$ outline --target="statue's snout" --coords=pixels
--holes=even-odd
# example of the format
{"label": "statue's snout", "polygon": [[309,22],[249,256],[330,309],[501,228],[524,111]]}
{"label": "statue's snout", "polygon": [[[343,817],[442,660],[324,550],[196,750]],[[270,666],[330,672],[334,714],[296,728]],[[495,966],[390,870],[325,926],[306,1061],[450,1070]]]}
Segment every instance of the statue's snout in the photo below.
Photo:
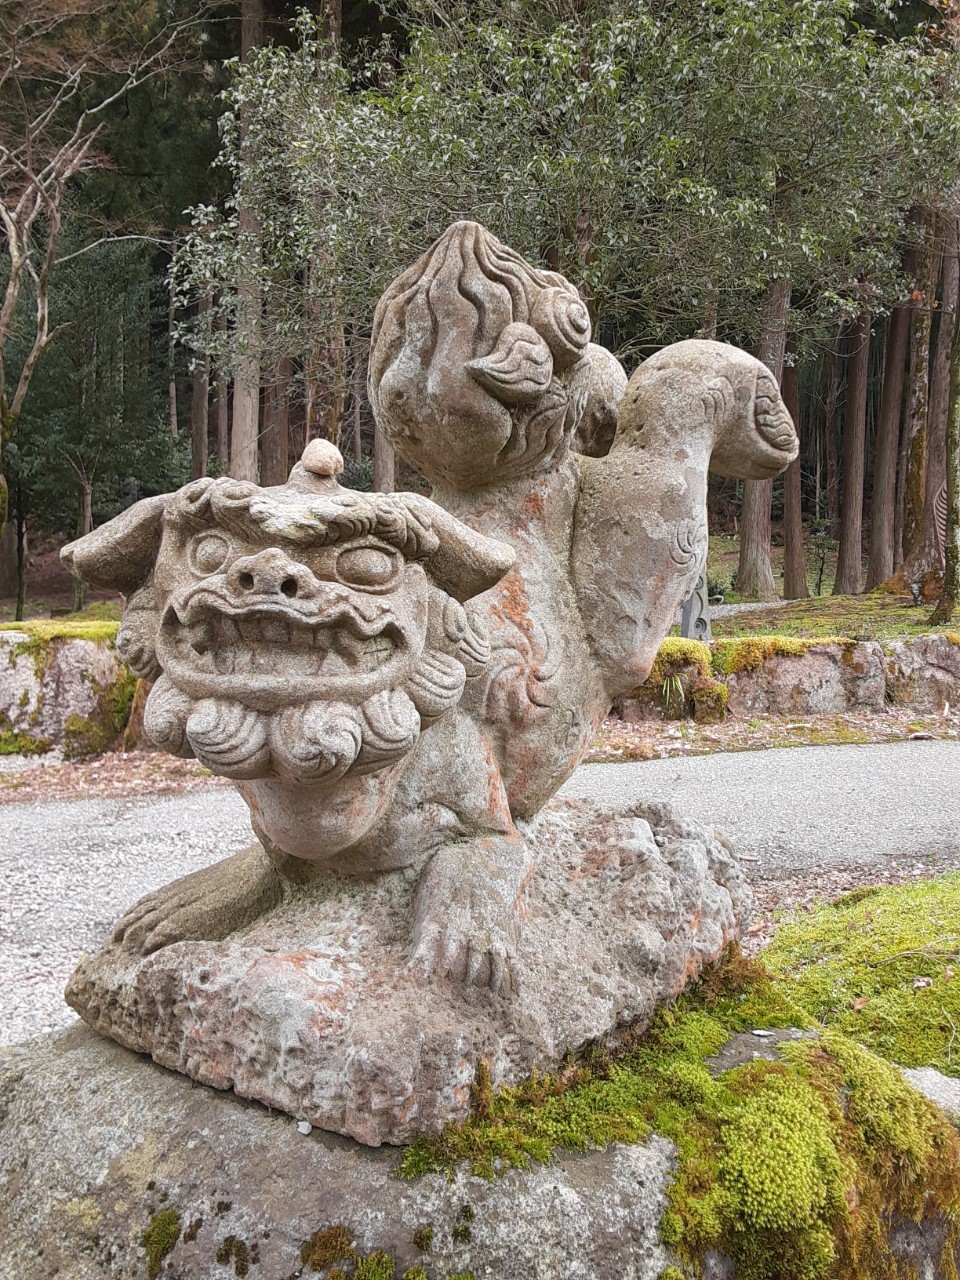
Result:
{"label": "statue's snout", "polygon": [[291,558],[278,548],[270,547],[256,554],[240,558],[232,564],[226,575],[228,586],[238,600],[261,598],[311,599],[316,595],[317,585],[315,577],[307,567]]}

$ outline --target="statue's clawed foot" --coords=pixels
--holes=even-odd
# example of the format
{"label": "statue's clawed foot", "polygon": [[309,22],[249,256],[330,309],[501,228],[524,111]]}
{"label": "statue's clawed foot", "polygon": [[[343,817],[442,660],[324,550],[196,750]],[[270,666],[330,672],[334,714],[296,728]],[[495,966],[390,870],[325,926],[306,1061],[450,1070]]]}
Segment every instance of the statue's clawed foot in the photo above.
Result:
{"label": "statue's clawed foot", "polygon": [[513,968],[519,937],[523,899],[532,864],[528,848],[519,836],[491,836],[454,843],[441,849],[426,867],[417,889],[412,966],[426,978],[447,977],[471,986],[486,987],[499,994],[509,994],[514,984]]}
{"label": "statue's clawed foot", "polygon": [[282,894],[282,880],[258,844],[210,867],[181,878],[142,898],[121,918],[113,934],[113,941],[138,954],[147,955],[173,943],[188,940],[218,941],[253,921],[280,901]]}

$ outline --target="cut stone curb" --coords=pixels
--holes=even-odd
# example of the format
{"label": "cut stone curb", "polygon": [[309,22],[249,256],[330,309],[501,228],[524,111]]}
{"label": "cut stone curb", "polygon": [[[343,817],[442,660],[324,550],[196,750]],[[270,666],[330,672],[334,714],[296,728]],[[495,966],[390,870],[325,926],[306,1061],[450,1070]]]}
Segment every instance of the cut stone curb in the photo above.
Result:
{"label": "cut stone curb", "polygon": [[657,1237],[672,1166],[672,1148],[664,1139],[581,1154],[561,1153],[553,1162],[487,1182],[459,1170],[452,1179],[432,1174],[412,1182],[394,1177],[399,1152],[372,1148],[316,1130],[303,1137],[292,1119],[187,1080],[80,1027],[0,1053],[0,1274],[22,1280],[139,1280],[148,1274],[143,1235],[158,1214],[178,1214],[180,1232],[159,1275],[195,1280],[232,1275],[234,1268],[216,1264],[236,1240],[258,1263],[250,1272],[258,1280],[282,1280],[315,1274],[302,1264],[301,1250],[317,1232],[340,1226],[360,1256],[383,1250],[402,1269],[421,1263],[432,1279],[464,1274],[508,1280],[653,1280],[672,1259]]}

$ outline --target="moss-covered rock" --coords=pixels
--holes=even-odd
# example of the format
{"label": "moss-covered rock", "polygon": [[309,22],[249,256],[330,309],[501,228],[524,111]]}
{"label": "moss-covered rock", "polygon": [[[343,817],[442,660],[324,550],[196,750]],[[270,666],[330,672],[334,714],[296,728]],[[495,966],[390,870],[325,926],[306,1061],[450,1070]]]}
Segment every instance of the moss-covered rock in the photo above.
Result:
{"label": "moss-covered rock", "polygon": [[[932,1274],[953,1280],[960,1251],[960,1142],[953,1126],[889,1061],[930,1064],[960,1074],[953,1052],[954,1027],[960,1018],[960,977],[952,991],[960,903],[960,873],[917,886],[860,893],[780,928],[765,965],[732,954],[672,1009],[660,1011],[649,1033],[616,1057],[598,1054],[554,1077],[535,1076],[527,1083],[488,1097],[468,1122],[411,1146],[401,1166],[410,1177],[468,1162],[479,1175],[491,1177],[562,1147],[582,1149],[616,1140],[635,1142],[652,1132],[667,1136],[678,1150],[678,1168],[661,1226],[662,1237],[693,1276],[707,1252],[718,1251],[732,1260],[738,1280],[868,1280],[901,1274],[888,1229],[892,1221],[939,1221]],[[813,1036],[785,1042],[775,1061],[751,1061],[715,1076],[710,1061],[727,1039],[736,1033],[790,1026],[805,1027]]]}
{"label": "moss-covered rock", "polygon": [[696,704],[693,692],[699,688],[713,687],[716,683],[711,676],[710,648],[702,642],[678,637],[668,637],[661,644],[649,676],[646,681],[628,696],[619,700],[616,709],[621,718],[629,722],[640,722],[651,719],[676,719],[693,714]]}
{"label": "moss-covered rock", "polygon": [[732,714],[837,714],[849,710],[883,710],[886,697],[886,681],[882,650],[876,642],[836,641],[805,641],[777,635],[718,642],[714,649],[714,661],[726,678]]}
{"label": "moss-covered rock", "polygon": [[113,649],[118,624],[108,621],[64,621],[26,623],[0,630],[0,754],[42,753],[61,746],[68,758],[104,750],[122,731],[127,719],[134,686],[132,676]]}

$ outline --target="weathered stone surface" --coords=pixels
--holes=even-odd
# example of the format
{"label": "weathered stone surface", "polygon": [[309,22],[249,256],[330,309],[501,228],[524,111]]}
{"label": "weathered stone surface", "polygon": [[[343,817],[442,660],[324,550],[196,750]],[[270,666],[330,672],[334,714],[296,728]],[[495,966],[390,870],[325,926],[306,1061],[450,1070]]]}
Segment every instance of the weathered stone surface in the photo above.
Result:
{"label": "weathered stone surface", "polygon": [[[96,1029],[208,1084],[235,1091],[373,1145],[402,1142],[466,1115],[479,1058],[487,1061],[494,1083],[513,1082],[599,1040],[615,1043],[620,1028],[646,1024],[657,1005],[673,997],[739,934],[748,915],[749,895],[736,858],[718,838],[663,806],[637,806],[613,816],[586,802],[554,803],[523,829],[535,859],[527,912],[513,967],[513,990],[497,994],[450,981],[425,984],[408,956],[407,931],[416,883],[401,870],[367,881],[343,880],[290,895],[267,916],[218,943],[179,942],[142,957],[118,942],[83,961],[68,985],[67,1001]],[[222,884],[242,874],[222,864],[197,875]],[[259,846],[231,861],[264,858]]]}
{"label": "weathered stone surface", "polygon": [[97,739],[96,729],[105,722],[104,698],[128,673],[110,643],[71,638],[39,642],[23,632],[0,629],[0,734],[20,737],[25,748],[42,752],[53,747],[66,747],[68,753],[81,754],[106,744]]}
{"label": "weathered stone surface", "polygon": [[827,643],[811,645],[801,654],[771,655],[755,668],[728,676],[729,701],[728,708],[731,714],[834,714],[849,710],[882,710],[887,692],[882,649],[876,642],[852,643]]}
{"label": "weathered stone surface", "polygon": [[672,1259],[657,1238],[672,1166],[671,1146],[663,1140],[582,1154],[559,1154],[549,1166],[513,1172],[492,1183],[459,1172],[451,1179],[430,1175],[412,1182],[393,1176],[398,1156],[322,1132],[299,1133],[294,1119],[197,1085],[78,1027],[0,1053],[0,1275],[15,1280],[143,1280],[148,1272],[142,1236],[157,1213],[173,1210],[180,1217],[180,1233],[158,1276],[182,1280],[240,1276],[231,1237],[247,1250],[250,1280],[280,1280],[316,1274],[301,1263],[301,1248],[316,1232],[340,1225],[358,1255],[383,1250],[403,1269],[420,1262],[433,1280],[463,1273],[503,1280],[654,1280]]}
{"label": "weathered stone surface", "polygon": [[957,705],[960,700],[960,646],[943,634],[889,642],[884,647],[890,701],[925,711],[942,711],[945,704]]}
{"label": "weathered stone surface", "polygon": [[[301,1249],[317,1233],[340,1227],[343,1232],[325,1236],[366,1257],[380,1250],[396,1264],[395,1275],[421,1264],[431,1280],[466,1274],[491,1280],[655,1280],[673,1260],[658,1238],[674,1164],[674,1151],[664,1139],[579,1154],[558,1152],[548,1166],[533,1166],[490,1182],[458,1172],[409,1180],[395,1176],[398,1152],[367,1147],[316,1129],[304,1135],[294,1119],[192,1082],[79,1026],[0,1052],[0,1276],[14,1280],[145,1280],[149,1268],[143,1236],[160,1213],[177,1214],[179,1231],[158,1272],[158,1280],[225,1280],[244,1273],[237,1256],[249,1262],[248,1280],[288,1280],[317,1274],[303,1264]],[[894,1218],[889,1227],[891,1255],[928,1280],[946,1280],[940,1266],[947,1226],[940,1218],[916,1223]],[[727,1256],[714,1252],[703,1259],[703,1275],[714,1280],[736,1280],[736,1268]]]}
{"label": "weathered stone surface", "polygon": [[[588,860],[565,880],[533,820],[582,759],[613,699],[644,680],[676,613],[705,567],[707,473],[772,478],[797,455],[797,434],[768,368],[737,348],[707,340],[678,343],[647,360],[625,386],[617,361],[592,346],[589,309],[564,277],[535,269],[475,223],[456,223],[384,292],[374,318],[367,387],[383,435],[435,486],[433,495],[353,493],[335,481],[342,464],[333,445],[311,442],[286,484],[270,488],[209,477],[141,503],[63,551],[65,563],[91,583],[129,595],[117,646],[139,678],[155,681],[145,709],[145,730],[159,744],[237,781],[263,850],[165,888],[122,920],[114,949],[87,963],[71,990],[85,1018],[121,1038],[197,1001],[205,1013],[195,1032],[175,1027],[163,1058],[294,1110],[308,1100],[317,1121],[376,1141],[435,1126],[461,1109],[478,1053],[490,1058],[500,1079],[648,1012],[738,928],[739,910],[715,893],[703,851],[668,891],[648,838],[617,829],[611,857],[625,859],[623,892],[592,894],[588,859],[605,857],[592,815],[563,844]],[[583,457],[571,448],[586,409],[616,433],[606,457]],[[359,915],[344,880],[365,880],[381,914]],[[236,1011],[271,1018],[284,1035],[260,1037]],[[266,995],[282,970],[286,1005]],[[595,920],[584,933],[580,899],[594,904]],[[410,1027],[409,1052],[396,1050],[397,1027]],[[552,909],[550,893],[563,883],[563,911]],[[263,955],[250,979],[251,937]]]}
{"label": "weathered stone surface", "polygon": [[911,1084],[944,1112],[954,1124],[960,1125],[960,1080],[945,1075],[931,1067],[903,1068],[903,1074]]}

